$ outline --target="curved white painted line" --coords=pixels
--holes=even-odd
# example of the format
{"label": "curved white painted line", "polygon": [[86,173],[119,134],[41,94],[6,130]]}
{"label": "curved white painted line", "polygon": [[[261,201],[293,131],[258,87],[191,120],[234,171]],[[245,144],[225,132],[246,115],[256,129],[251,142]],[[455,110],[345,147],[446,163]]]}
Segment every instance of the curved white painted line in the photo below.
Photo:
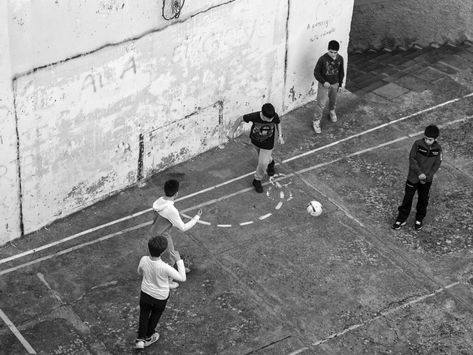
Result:
{"label": "curved white painted line", "polygon": [[249,225],[254,223],[254,221],[246,221],[248,222],[243,222],[238,225],[243,226]]}
{"label": "curved white painted line", "polygon": [[[118,232],[106,235],[90,242],[83,243],[56,253],[30,261],[11,268],[0,271],[0,276],[14,271],[52,258],[56,256],[65,254],[89,245],[94,244],[121,234],[147,226],[153,223],[150,221],[123,230]],[[328,163],[319,164],[307,169],[303,169],[293,173],[290,173],[278,179],[279,181],[313,169],[330,164],[330,163],[338,161],[346,157],[343,157]],[[395,140],[367,149],[363,150],[363,152],[371,150],[406,139],[411,138],[413,135],[407,135]],[[442,128],[457,123],[466,121],[473,118],[473,116],[467,116],[467,117],[449,122],[438,127]],[[230,197],[252,190],[252,188],[247,188],[235,193],[230,194],[226,197]],[[200,204],[200,205],[188,208],[185,211],[198,208],[205,204]],[[360,154],[359,152],[355,152],[349,156]],[[288,199],[292,199],[292,194]],[[223,199],[221,198],[217,200]]]}
{"label": "curved white painted line", "polygon": [[271,216],[272,214],[273,213],[268,213],[262,216],[258,217],[259,220],[263,220]]}

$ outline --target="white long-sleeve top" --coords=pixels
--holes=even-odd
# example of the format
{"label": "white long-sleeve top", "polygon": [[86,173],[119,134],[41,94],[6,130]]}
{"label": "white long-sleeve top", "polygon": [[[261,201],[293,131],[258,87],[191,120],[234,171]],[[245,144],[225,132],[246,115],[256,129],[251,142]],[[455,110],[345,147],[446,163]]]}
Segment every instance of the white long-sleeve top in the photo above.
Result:
{"label": "white long-sleeve top", "polygon": [[163,197],[158,198],[153,204],[153,209],[162,217],[166,219],[175,227],[184,232],[190,229],[196,224],[200,217],[197,215],[192,218],[189,222],[185,223],[182,220],[177,209],[174,205],[174,201],[167,199]]}
{"label": "white long-sleeve top", "polygon": [[184,264],[182,259],[176,262],[178,270],[176,270],[171,266],[161,260],[161,258],[153,258],[149,256],[143,256],[140,261],[137,271],[143,277],[140,290],[156,299],[164,300],[168,298],[169,294],[169,277],[177,281],[182,282],[186,281],[186,276]]}

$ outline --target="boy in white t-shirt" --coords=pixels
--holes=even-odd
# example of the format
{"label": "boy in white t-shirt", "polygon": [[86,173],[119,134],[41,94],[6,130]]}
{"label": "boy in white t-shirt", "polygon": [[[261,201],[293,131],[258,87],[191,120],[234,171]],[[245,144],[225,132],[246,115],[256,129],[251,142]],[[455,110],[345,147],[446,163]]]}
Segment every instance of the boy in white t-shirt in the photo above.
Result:
{"label": "boy in white t-shirt", "polygon": [[167,239],[163,236],[154,236],[149,240],[148,245],[150,256],[143,256],[140,261],[137,271],[143,277],[141,285],[140,302],[140,310],[138,336],[135,342],[135,349],[141,349],[150,345],[159,339],[159,335],[155,329],[164,310],[169,296],[169,280],[174,279],[182,282],[186,281],[185,266],[177,250],[173,250],[170,255],[175,261],[177,265],[177,270],[161,260],[161,255],[168,247]]}
{"label": "boy in white t-shirt", "polygon": [[[184,232],[188,230],[194,226],[200,218],[202,211],[200,208],[198,212],[189,222],[185,223],[183,222],[177,209],[174,205],[174,201],[178,195],[179,183],[177,180],[172,179],[166,181],[164,185],[164,190],[165,196],[160,197],[153,203],[153,207],[155,214],[153,224],[150,231],[150,236],[162,235],[166,237],[168,241],[168,252],[171,253],[174,249],[174,244],[170,234],[168,233],[172,226],[173,226]],[[175,282],[171,281],[170,288],[176,288],[180,285]],[[175,264],[174,263],[171,258],[171,265]],[[186,268],[186,273],[190,270]],[[167,255],[165,257],[167,260]]]}

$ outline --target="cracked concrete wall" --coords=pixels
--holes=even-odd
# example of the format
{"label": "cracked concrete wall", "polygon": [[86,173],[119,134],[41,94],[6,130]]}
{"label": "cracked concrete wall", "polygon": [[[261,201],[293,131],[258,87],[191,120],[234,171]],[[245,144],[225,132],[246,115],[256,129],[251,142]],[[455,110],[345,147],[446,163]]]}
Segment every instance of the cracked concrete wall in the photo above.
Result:
{"label": "cracked concrete wall", "polygon": [[[281,114],[300,105],[314,97],[312,70],[318,57],[325,52],[328,40],[336,37],[342,44],[342,52],[346,51],[353,3],[342,0],[271,1],[267,0],[193,1],[184,7],[179,18],[168,22],[161,17],[161,9],[153,2],[136,4],[130,1],[107,1],[95,2],[85,0],[58,4],[54,1],[45,2],[41,10],[33,8],[31,2],[21,1],[12,6],[9,17],[23,13],[28,34],[21,33],[23,41],[16,41],[20,31],[18,21],[14,25],[16,33],[10,36],[14,91],[18,131],[22,221],[25,233],[32,232],[59,218],[81,209],[144,178],[214,147],[225,141],[225,132],[239,115],[261,108],[262,103],[271,101]],[[55,23],[49,27],[44,25],[53,21],[52,16],[63,16],[64,28]],[[108,11],[97,13],[99,4]],[[74,19],[85,25],[73,27]],[[7,240],[1,232],[0,245]],[[119,14],[128,8],[128,15]]]}
{"label": "cracked concrete wall", "polygon": [[356,0],[354,8],[350,39],[350,50],[373,48],[392,48],[396,46],[403,46],[408,47],[414,43],[423,46],[427,46],[433,42],[442,44],[448,41],[455,43],[468,39],[473,41],[473,1],[469,0],[383,0]]}

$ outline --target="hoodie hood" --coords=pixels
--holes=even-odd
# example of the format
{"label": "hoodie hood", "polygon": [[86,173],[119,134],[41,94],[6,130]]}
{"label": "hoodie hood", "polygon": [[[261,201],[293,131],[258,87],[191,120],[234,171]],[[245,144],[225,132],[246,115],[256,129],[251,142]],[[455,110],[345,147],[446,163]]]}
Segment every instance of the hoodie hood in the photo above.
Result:
{"label": "hoodie hood", "polygon": [[170,200],[165,199],[164,197],[159,197],[153,204],[153,209],[157,212],[163,211],[165,209],[171,206],[173,206],[174,202]]}

